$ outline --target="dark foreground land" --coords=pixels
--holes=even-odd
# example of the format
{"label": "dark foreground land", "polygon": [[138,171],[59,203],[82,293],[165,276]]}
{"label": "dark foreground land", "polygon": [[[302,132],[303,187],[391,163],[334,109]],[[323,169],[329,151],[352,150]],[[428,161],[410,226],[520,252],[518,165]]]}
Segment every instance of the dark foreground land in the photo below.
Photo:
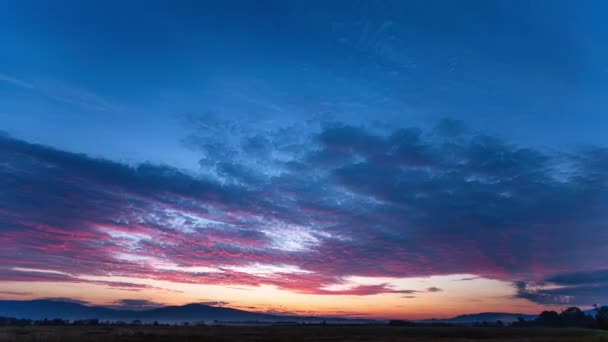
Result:
{"label": "dark foreground land", "polygon": [[374,327],[370,326],[352,327],[329,326],[257,327],[211,326],[189,327],[166,326],[154,327],[150,326],[106,327],[4,327],[0,328],[0,341],[101,341],[105,342],[120,341],[287,341],[291,342],[304,341],[484,341],[532,341],[536,342],[547,341],[608,341],[608,332],[596,330],[561,328],[478,328],[456,327]]}

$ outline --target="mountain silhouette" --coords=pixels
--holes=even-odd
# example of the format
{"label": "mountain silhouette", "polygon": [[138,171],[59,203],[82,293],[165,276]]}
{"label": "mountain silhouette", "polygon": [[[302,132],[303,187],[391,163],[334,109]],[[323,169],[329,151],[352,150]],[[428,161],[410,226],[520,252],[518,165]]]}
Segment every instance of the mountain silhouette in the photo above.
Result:
{"label": "mountain silhouette", "polygon": [[181,306],[169,306],[139,311],[115,309],[97,306],[92,306],[70,302],[51,300],[31,300],[27,301],[11,300],[0,300],[0,316],[31,319],[58,318],[72,320],[97,318],[101,320],[122,321],[140,320],[144,322],[158,321],[163,322],[186,322],[211,321],[215,320],[224,321],[285,321],[316,322],[323,321],[359,323],[372,322],[374,320],[360,319],[350,319],[335,317],[326,317],[283,315],[270,314],[247,311],[224,307],[219,307],[202,304],[189,304]]}
{"label": "mountain silhouette", "polygon": [[[95,319],[114,321],[127,321],[140,320],[144,322],[177,322],[224,321],[240,322],[247,321],[272,322],[291,321],[304,322],[319,322],[323,321],[339,323],[370,323],[379,321],[368,319],[310,316],[284,315],[262,313],[196,303],[179,306],[169,306],[144,310],[133,310],[110,308],[56,300],[40,299],[23,301],[15,300],[0,300],[0,316],[33,319],[58,318],[70,320],[87,319]],[[495,322],[499,320],[506,323],[517,321],[519,317],[532,321],[537,315],[514,313],[484,312],[473,314],[467,314],[445,319],[430,319],[416,320],[421,323],[441,323],[462,324],[478,322]]]}

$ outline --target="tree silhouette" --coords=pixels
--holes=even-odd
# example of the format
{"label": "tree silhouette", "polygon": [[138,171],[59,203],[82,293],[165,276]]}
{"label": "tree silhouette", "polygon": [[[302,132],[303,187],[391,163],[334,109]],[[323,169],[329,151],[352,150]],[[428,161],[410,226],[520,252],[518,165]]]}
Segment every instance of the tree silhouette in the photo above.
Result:
{"label": "tree silhouette", "polygon": [[596,312],[596,318],[597,326],[601,329],[608,330],[608,306],[602,306],[600,307],[596,305],[594,305]]}
{"label": "tree silhouette", "polygon": [[561,318],[562,325],[569,326],[593,326],[595,322],[592,317],[588,316],[581,310],[577,307],[571,307],[561,312],[560,316],[560,320]]}
{"label": "tree silhouette", "polygon": [[536,318],[536,322],[541,325],[546,326],[559,326],[561,322],[560,315],[555,311],[544,311]]}

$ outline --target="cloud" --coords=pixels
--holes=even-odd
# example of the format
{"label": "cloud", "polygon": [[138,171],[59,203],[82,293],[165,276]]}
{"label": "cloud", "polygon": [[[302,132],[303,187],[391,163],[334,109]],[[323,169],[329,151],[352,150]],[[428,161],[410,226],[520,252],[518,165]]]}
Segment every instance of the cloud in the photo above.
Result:
{"label": "cloud", "polygon": [[[111,283],[110,275],[188,283],[217,284],[234,287],[270,285],[297,293],[335,295],[411,294],[384,284],[362,284],[346,289],[335,289],[351,276],[400,278],[455,274],[465,274],[510,281],[521,280],[520,297],[543,302],[543,295],[566,295],[555,289],[530,288],[530,284],[546,282],[598,294],[594,279],[604,279],[603,273],[585,273],[600,269],[606,256],[605,204],[608,199],[608,150],[597,147],[555,153],[513,144],[491,136],[468,132],[462,123],[443,121],[435,128],[406,127],[391,129],[324,122],[264,129],[208,120],[203,133],[188,138],[189,146],[201,152],[201,174],[191,174],[166,165],[142,164],[132,166],[0,136],[0,233],[0,257],[8,267],[0,268],[0,280],[91,282],[138,291],[142,285]],[[233,134],[220,134],[228,126]],[[35,273],[26,269],[48,270]],[[567,273],[579,269],[582,274]]]}
{"label": "cloud", "polygon": [[312,293],[316,294],[327,295],[352,295],[361,296],[391,293],[408,294],[418,292],[413,290],[401,290],[395,289],[391,287],[386,284],[379,284],[377,285],[359,285],[348,289],[338,290],[324,290],[312,289]]}
{"label": "cloud", "polygon": [[4,74],[0,74],[0,82],[5,82],[13,85],[19,87],[29,89],[31,89],[35,87],[30,83],[20,79],[12,77],[8,75]]}
{"label": "cloud", "polygon": [[33,91],[51,100],[91,110],[100,111],[117,111],[117,106],[98,95],[94,93],[81,88],[75,87],[59,82],[54,82],[38,80],[37,82],[33,83],[29,81],[0,73],[0,82],[4,82],[20,88]]}
{"label": "cloud", "polygon": [[18,296],[25,296],[32,295],[32,293],[31,292],[17,291],[0,291],[0,295]]}
{"label": "cloud", "polygon": [[231,303],[224,301],[205,301],[197,303],[200,304],[212,306],[216,306],[221,307],[229,305]]}
{"label": "cloud", "polygon": [[434,129],[438,135],[450,138],[461,136],[467,133],[466,126],[464,122],[460,120],[456,120],[448,118],[445,118],[440,120]]}
{"label": "cloud", "polygon": [[163,304],[148,300],[144,299],[122,299],[115,301],[111,307],[116,309],[133,310],[145,310],[157,308],[163,306]]}
{"label": "cloud", "polygon": [[38,299],[44,300],[57,301],[62,302],[66,302],[84,305],[88,305],[91,303],[90,302],[83,300],[73,298],[63,297],[44,297]]}
{"label": "cloud", "polygon": [[459,281],[470,281],[475,280],[481,278],[476,276],[474,277],[468,277],[456,280]]}
{"label": "cloud", "polygon": [[601,270],[588,271],[582,272],[578,272],[559,274],[552,276],[547,278],[545,281],[561,285],[574,285],[597,284],[608,284],[608,269],[603,269]]}
{"label": "cloud", "polygon": [[429,287],[428,289],[427,287],[427,292],[442,292],[443,290],[437,287]]}
{"label": "cloud", "polygon": [[608,301],[608,295],[605,290],[608,286],[608,270],[603,269],[594,271],[576,272],[558,274],[548,277],[543,282],[529,282],[521,281],[513,283],[517,290],[517,297],[524,298],[542,304],[553,304],[586,305],[601,304]]}

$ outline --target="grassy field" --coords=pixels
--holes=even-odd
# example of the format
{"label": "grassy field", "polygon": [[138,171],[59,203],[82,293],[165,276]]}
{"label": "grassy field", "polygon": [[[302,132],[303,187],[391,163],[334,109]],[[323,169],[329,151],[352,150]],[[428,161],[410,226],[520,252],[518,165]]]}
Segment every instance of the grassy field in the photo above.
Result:
{"label": "grassy field", "polygon": [[226,327],[214,326],[192,327],[158,327],[145,326],[141,327],[0,327],[0,341],[101,341],[105,342],[120,341],[286,341],[290,342],[305,341],[455,341],[532,341],[536,342],[547,341],[608,341],[608,332],[581,329],[537,328],[451,328],[438,327],[428,328],[374,327],[320,327]]}

